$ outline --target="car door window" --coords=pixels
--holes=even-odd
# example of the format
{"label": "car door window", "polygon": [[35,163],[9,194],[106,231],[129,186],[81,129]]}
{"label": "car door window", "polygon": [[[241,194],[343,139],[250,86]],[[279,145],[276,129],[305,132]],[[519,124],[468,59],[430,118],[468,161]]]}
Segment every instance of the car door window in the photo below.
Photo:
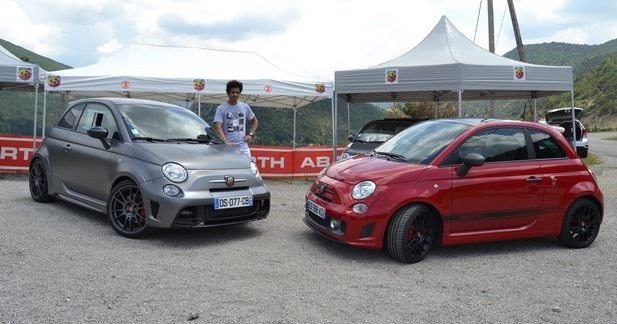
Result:
{"label": "car door window", "polygon": [[80,119],[76,130],[81,133],[86,133],[90,128],[98,126],[106,128],[108,132],[107,139],[120,139],[116,122],[109,108],[101,104],[95,103],[90,103],[85,108]]}
{"label": "car door window", "polygon": [[541,159],[559,158],[563,158],[567,156],[565,152],[559,144],[557,140],[553,138],[550,134],[541,131],[535,130],[530,130],[530,134],[534,149],[536,158]]}
{"label": "car door window", "polygon": [[79,104],[81,105],[76,105],[67,111],[66,112],[62,118],[58,123],[58,127],[59,127],[67,129],[74,129],[85,106],[85,104]]}
{"label": "car door window", "polygon": [[462,144],[459,148],[459,156],[461,159],[469,153],[477,153],[483,155],[487,163],[498,162],[524,160],[528,160],[528,154],[524,131],[522,128],[495,128],[480,132],[474,135]]}

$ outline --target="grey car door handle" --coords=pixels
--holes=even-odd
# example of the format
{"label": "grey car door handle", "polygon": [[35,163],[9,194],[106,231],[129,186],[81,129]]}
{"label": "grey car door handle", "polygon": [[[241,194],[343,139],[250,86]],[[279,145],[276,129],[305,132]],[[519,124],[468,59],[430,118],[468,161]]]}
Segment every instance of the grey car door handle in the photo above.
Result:
{"label": "grey car door handle", "polygon": [[64,146],[64,150],[66,151],[70,151],[72,148],[70,144],[65,144]]}
{"label": "grey car door handle", "polygon": [[540,177],[532,176],[528,178],[525,180],[528,182],[541,182],[542,180],[542,178]]}

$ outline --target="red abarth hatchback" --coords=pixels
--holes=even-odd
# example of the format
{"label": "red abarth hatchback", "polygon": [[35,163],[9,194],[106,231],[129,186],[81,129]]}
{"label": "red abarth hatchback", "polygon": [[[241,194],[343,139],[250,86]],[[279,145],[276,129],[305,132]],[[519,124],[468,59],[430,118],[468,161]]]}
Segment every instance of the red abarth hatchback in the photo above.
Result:
{"label": "red abarth hatchback", "polygon": [[448,245],[535,237],[554,236],[567,247],[582,248],[591,244],[598,234],[603,217],[603,195],[594,176],[563,136],[563,129],[538,123],[489,119],[439,119],[422,122],[406,129],[369,153],[342,160],[324,169],[306,195],[305,223],[314,230],[331,239],[354,246],[376,249],[385,247],[391,256],[404,262],[413,263],[422,260],[434,244]]}

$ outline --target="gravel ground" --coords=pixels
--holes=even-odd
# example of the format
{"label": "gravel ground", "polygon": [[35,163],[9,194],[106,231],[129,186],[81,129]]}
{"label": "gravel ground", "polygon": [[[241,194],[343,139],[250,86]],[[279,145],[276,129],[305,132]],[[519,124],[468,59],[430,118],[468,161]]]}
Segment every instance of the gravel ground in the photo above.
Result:
{"label": "gravel ground", "polygon": [[577,250],[562,248],[555,239],[550,238],[435,248],[424,261],[411,265],[402,264],[388,257],[385,252],[352,248],[323,239],[303,225],[303,196],[311,182],[274,180],[266,181],[272,193],[272,209],[268,220],[238,226],[192,231],[159,231],[143,240],[126,239],[115,234],[102,215],[61,202],[38,204],[30,199],[25,176],[0,176],[0,226],[4,229],[0,237],[0,323],[393,323],[615,323],[617,316],[616,243],[617,166],[600,166],[600,183],[605,195],[605,219],[596,242],[587,249]]}

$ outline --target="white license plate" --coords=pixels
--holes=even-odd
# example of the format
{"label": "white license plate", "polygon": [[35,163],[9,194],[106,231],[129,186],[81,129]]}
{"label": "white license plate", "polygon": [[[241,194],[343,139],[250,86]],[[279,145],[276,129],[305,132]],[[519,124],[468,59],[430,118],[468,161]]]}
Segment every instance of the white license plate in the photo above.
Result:
{"label": "white license plate", "polygon": [[253,206],[253,200],[252,196],[239,196],[237,197],[216,197],[214,200],[214,209],[222,209],[235,208]]}
{"label": "white license plate", "polygon": [[306,207],[308,211],[312,212],[320,217],[324,219],[326,218],[326,213],[325,208],[309,200],[307,201],[307,205]]}

